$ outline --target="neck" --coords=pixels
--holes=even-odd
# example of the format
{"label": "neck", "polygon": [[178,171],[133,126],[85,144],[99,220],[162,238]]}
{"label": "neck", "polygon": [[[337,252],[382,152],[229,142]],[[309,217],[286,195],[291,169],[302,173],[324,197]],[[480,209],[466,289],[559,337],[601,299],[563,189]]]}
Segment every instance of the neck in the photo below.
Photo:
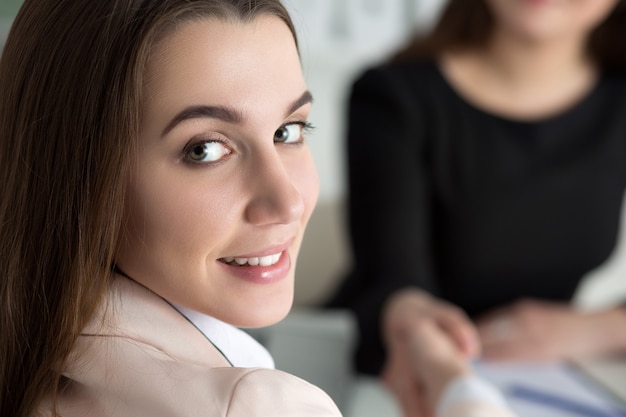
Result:
{"label": "neck", "polygon": [[510,33],[499,31],[495,35],[486,47],[476,50],[449,54],[442,56],[441,63],[443,71],[458,91],[473,103],[499,114],[524,119],[533,119],[545,117],[563,110],[581,98],[591,89],[597,78],[597,69],[593,63],[586,55],[584,38],[576,39],[555,39],[549,42],[533,42],[515,37]]}
{"label": "neck", "polygon": [[577,84],[585,84],[591,79],[595,77],[596,69],[586,54],[585,37],[562,37],[542,42],[519,38],[505,31],[496,31],[495,36],[479,56],[490,76],[500,80],[513,88],[528,91],[547,89],[566,83]]}

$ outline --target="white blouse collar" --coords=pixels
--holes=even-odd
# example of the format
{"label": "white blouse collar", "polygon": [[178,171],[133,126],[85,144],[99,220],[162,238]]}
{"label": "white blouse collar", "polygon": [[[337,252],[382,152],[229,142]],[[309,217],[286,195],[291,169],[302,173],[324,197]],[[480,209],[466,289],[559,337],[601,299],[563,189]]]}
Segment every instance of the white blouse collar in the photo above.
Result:
{"label": "white blouse collar", "polygon": [[265,347],[264,347],[247,333],[233,326],[205,314],[173,304],[172,305],[184,316],[218,349],[234,367],[250,367],[275,368],[275,364],[272,357]]}

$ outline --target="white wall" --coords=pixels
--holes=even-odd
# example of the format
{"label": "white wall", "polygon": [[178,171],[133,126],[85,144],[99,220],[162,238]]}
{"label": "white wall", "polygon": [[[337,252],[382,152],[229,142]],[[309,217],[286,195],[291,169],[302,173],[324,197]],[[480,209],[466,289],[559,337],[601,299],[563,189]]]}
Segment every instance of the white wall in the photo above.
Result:
{"label": "white wall", "polygon": [[426,31],[443,0],[283,0],[290,11],[298,32],[305,75],[315,99],[310,121],[318,127],[309,141],[319,170],[322,201],[333,201],[344,196],[343,145],[344,99],[348,88],[355,75],[369,64],[383,58],[404,41],[410,32],[419,27]]}
{"label": "white wall", "polygon": [[0,53],[2,50],[7,36],[9,31],[12,20],[12,19],[8,18],[4,18],[0,17]]}

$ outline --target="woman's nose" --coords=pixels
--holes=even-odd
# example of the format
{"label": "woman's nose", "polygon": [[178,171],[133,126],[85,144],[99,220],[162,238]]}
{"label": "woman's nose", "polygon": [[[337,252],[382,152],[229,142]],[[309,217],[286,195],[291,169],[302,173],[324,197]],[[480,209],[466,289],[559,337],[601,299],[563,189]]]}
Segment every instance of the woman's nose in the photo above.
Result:
{"label": "woman's nose", "polygon": [[246,217],[249,222],[256,225],[279,224],[287,224],[297,221],[302,217],[305,207],[303,196],[297,187],[292,174],[279,155],[275,153],[272,158],[267,157],[257,162],[249,176],[252,196],[246,208]]}

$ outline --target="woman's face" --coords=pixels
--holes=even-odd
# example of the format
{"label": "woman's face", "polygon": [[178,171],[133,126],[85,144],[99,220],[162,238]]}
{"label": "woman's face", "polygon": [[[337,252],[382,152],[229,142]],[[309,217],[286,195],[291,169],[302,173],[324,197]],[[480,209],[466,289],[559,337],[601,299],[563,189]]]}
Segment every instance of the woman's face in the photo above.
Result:
{"label": "woman's face", "polygon": [[496,21],[496,28],[523,38],[530,41],[543,41],[555,39],[562,37],[586,37],[611,11],[619,0],[485,0]]}
{"label": "woman's face", "polygon": [[318,178],[304,135],[311,104],[293,37],[286,24],[274,16],[262,16],[250,23],[206,19],[187,24],[155,48],[148,64],[138,151],[129,190],[129,210],[117,264],[126,274],[171,302],[208,314],[237,326],[252,327],[272,324],[285,316],[292,304],[295,265],[304,230],[318,197]]}

